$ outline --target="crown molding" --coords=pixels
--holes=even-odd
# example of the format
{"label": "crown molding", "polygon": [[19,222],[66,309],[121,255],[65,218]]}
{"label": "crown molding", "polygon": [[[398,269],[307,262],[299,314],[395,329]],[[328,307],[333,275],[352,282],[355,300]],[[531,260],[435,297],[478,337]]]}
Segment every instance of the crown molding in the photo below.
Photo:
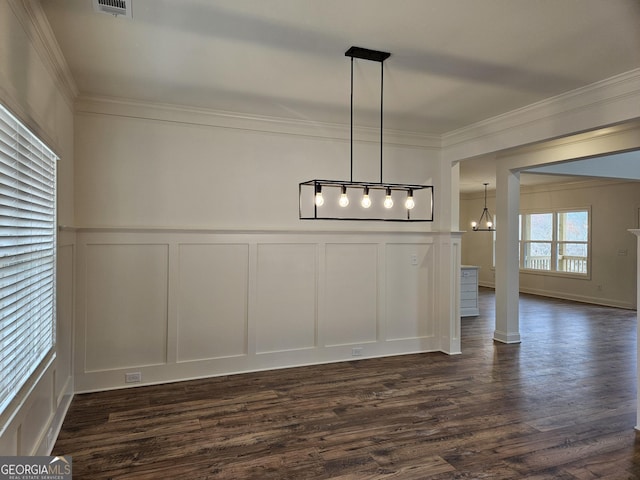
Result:
{"label": "crown molding", "polygon": [[516,110],[446,133],[442,137],[444,156],[448,161],[454,161],[562,137],[640,118],[640,112],[636,107],[640,102],[640,68],[638,68],[560,95],[552,97]]}
{"label": "crown molding", "polygon": [[[75,103],[75,113],[80,114],[89,114],[108,115],[140,119],[170,122],[291,135],[295,135],[331,139],[349,140],[349,125],[309,121],[275,117],[262,116],[168,104],[154,103],[122,98],[91,96],[79,96]],[[384,145],[392,145],[436,149],[441,148],[441,136],[385,129],[383,140]],[[380,130],[375,128],[359,127],[353,126],[354,141],[380,143]]]}
{"label": "crown molding", "polygon": [[535,154],[545,155],[550,150],[568,147],[575,147],[582,144],[592,144],[594,139],[613,138],[625,136],[630,136],[635,139],[636,133],[640,127],[640,120],[613,125],[582,133],[578,133],[570,136],[562,137],[541,143],[530,144],[510,150],[506,150],[498,153],[494,157],[498,159],[507,157],[512,158],[516,156]]}
{"label": "crown molding", "polygon": [[74,101],[78,95],[78,88],[46,17],[39,2],[34,0],[7,0],[10,6],[23,27],[37,53],[52,76],[69,107],[73,108]]}
{"label": "crown molding", "polygon": [[[568,190],[589,189],[629,185],[638,186],[640,182],[623,179],[585,178],[581,179],[573,177],[573,179],[561,182],[557,182],[529,185],[520,185],[520,191],[521,195],[538,193],[563,192]],[[481,201],[484,197],[484,192],[475,192],[460,193],[461,200],[476,200]],[[495,192],[495,188],[487,192],[487,198],[495,200],[496,196]]]}
{"label": "crown molding", "polygon": [[545,184],[527,185],[521,186],[521,194],[528,194],[554,192],[563,192],[569,190],[589,189],[629,185],[638,185],[638,182],[621,179],[583,178],[585,179],[576,179],[563,182],[557,182]]}

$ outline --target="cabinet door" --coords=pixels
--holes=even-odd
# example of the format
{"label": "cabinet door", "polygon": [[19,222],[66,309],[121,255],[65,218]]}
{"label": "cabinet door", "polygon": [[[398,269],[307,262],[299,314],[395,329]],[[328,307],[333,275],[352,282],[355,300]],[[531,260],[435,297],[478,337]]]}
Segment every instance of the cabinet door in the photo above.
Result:
{"label": "cabinet door", "polygon": [[461,267],[461,275],[460,298],[461,299],[460,312],[461,316],[475,316],[479,314],[478,301],[478,277],[476,268],[469,268]]}

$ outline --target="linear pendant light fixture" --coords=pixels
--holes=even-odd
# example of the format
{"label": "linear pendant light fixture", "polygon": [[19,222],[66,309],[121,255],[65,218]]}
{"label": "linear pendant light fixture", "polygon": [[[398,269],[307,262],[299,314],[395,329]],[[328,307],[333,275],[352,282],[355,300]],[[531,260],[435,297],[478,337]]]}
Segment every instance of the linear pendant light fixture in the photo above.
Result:
{"label": "linear pendant light fixture", "polygon": [[[314,179],[299,184],[299,218],[306,220],[365,220],[411,222],[433,222],[433,185],[401,184],[387,183],[383,181],[383,82],[384,62],[391,54],[387,52],[373,50],[352,46],[344,54],[351,59],[351,70],[350,169],[350,180],[326,180]],[[380,83],[380,182],[353,181],[353,109],[354,59],[359,59],[377,62],[381,64]]]}
{"label": "linear pendant light fixture", "polygon": [[488,183],[484,183],[484,207],[481,216],[477,222],[473,221],[472,220],[471,224],[473,231],[495,231],[495,227],[493,222],[493,218],[489,211],[487,207],[487,189]]}

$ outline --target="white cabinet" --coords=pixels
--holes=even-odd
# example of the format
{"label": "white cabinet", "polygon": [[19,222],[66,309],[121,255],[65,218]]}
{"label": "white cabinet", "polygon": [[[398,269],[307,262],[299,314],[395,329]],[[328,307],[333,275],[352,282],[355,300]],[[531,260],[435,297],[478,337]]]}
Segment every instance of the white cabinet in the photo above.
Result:
{"label": "white cabinet", "polygon": [[461,317],[470,316],[475,316],[479,315],[478,296],[478,266],[462,265],[461,268],[461,276],[460,299],[461,299],[460,312]]}

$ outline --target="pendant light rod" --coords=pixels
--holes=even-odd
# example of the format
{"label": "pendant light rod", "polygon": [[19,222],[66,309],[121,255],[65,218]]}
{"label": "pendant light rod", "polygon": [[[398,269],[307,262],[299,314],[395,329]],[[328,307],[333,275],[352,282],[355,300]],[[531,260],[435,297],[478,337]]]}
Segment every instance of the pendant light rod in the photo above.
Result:
{"label": "pendant light rod", "polygon": [[350,181],[353,182],[353,97],[354,77],[353,73],[354,65],[354,58],[352,55],[351,60],[351,80],[350,103]]}
{"label": "pendant light rod", "polygon": [[383,108],[384,66],[383,62],[392,55],[388,52],[385,52],[352,46],[345,52],[345,56],[351,57],[351,90],[350,94],[351,100],[350,142],[351,180],[353,183],[353,90],[354,80],[353,63],[355,58],[379,62],[381,66],[380,89],[380,183],[383,184]]}
{"label": "pendant light rod", "polygon": [[383,94],[384,66],[383,62],[380,62],[381,69],[380,86],[380,183],[383,183]]}

